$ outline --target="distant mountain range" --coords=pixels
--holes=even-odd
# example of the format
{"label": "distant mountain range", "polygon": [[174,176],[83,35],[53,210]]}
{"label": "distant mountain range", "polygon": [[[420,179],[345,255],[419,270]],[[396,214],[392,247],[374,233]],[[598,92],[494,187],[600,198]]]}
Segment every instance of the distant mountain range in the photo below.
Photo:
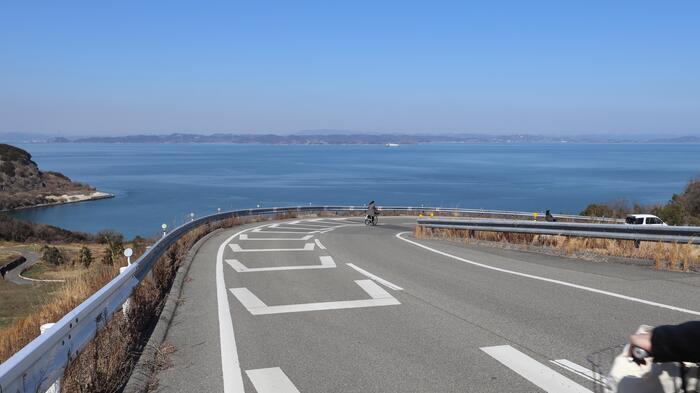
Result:
{"label": "distant mountain range", "polygon": [[0,134],[0,141],[19,143],[37,142],[48,143],[224,143],[247,144],[386,144],[467,143],[479,144],[484,143],[502,144],[515,143],[685,143],[700,143],[700,136],[646,137],[589,135],[557,136],[526,134],[496,135],[476,134],[416,134],[394,133],[351,133],[346,131],[318,130],[316,131],[303,131],[293,134],[247,134],[217,133],[208,135],[184,133],[175,133],[163,135],[148,134],[120,136],[64,137],[55,137],[16,133],[8,134]]}

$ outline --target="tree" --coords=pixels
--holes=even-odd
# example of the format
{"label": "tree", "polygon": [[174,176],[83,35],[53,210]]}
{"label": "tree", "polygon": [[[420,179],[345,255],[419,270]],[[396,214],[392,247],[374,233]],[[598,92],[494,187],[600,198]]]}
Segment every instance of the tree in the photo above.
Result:
{"label": "tree", "polygon": [[60,250],[56,247],[44,246],[42,256],[42,260],[47,263],[57,266],[62,265],[65,261],[64,257]]}
{"label": "tree", "polygon": [[584,216],[603,217],[614,217],[614,211],[608,206],[604,204],[589,204],[580,214]]}
{"label": "tree", "polygon": [[86,268],[90,266],[93,261],[93,257],[89,248],[84,246],[80,249],[79,256],[79,263]]}

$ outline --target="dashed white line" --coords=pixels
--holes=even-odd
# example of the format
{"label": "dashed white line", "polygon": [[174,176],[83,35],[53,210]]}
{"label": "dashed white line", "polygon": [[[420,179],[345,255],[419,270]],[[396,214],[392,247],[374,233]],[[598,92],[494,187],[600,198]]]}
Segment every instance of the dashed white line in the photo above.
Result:
{"label": "dashed white line", "polygon": [[403,288],[390,282],[379,277],[351,263],[346,263],[346,265],[350,267],[369,278],[378,282],[382,284],[391,289],[402,292]]}
{"label": "dashed white line", "polygon": [[320,248],[319,249],[325,250],[326,248],[320,241],[319,239],[315,239],[315,241],[316,245]]}
{"label": "dashed white line", "polygon": [[555,393],[592,393],[591,391],[562,375],[547,367],[541,363],[508,345],[485,347],[479,349],[492,357],[546,392]]}
{"label": "dashed white line", "polygon": [[399,239],[427,250],[462,262],[487,269],[532,279],[551,283],[569,287],[604,295],[630,301],[693,315],[700,316],[700,311],[696,311],[675,306],[646,300],[634,297],[612,292],[554,279],[544,277],[510,270],[496,267],[476,262],[447,253],[424,245],[414,241],[407,239],[401,236],[410,232],[402,232],[395,235]]}
{"label": "dashed white line", "polygon": [[401,304],[397,299],[392,296],[382,288],[371,280],[356,280],[355,282],[366,292],[370,295],[371,299],[346,301],[324,302],[287,305],[268,306],[247,288],[234,288],[230,289],[231,292],[252,315],[263,315],[302,312],[373,307],[395,305]]}
{"label": "dashed white line", "polygon": [[273,368],[251,370],[247,370],[246,373],[257,391],[257,393],[300,393],[289,378],[287,376],[278,366]]}

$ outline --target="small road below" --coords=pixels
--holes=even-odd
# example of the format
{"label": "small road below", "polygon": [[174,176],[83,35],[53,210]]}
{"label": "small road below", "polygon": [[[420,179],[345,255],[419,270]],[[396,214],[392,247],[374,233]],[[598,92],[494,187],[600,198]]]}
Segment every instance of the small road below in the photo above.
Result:
{"label": "small road below", "polygon": [[36,252],[26,247],[13,247],[7,248],[16,251],[26,258],[26,261],[15,268],[6,272],[4,279],[19,285],[31,285],[32,281],[24,279],[20,276],[21,272],[27,269],[39,261],[40,257],[39,253]]}
{"label": "small road below", "polygon": [[415,239],[412,234],[416,219],[408,217],[381,218],[377,227],[366,227],[359,218],[337,219],[301,219],[254,224],[220,231],[205,242],[197,253],[184,284],[182,298],[166,339],[176,350],[171,356],[172,366],[158,374],[160,392],[186,392],[201,391],[234,393],[425,392],[589,392],[593,387],[585,355],[621,343],[641,324],[677,323],[700,317],[700,275],[655,271],[643,266],[599,263],[454,242]]}

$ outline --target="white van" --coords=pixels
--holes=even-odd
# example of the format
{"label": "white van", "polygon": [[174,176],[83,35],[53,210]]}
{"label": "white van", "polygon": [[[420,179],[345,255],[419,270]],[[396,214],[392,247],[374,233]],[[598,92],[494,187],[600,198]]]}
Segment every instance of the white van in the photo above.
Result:
{"label": "white van", "polygon": [[631,214],[626,217],[625,223],[631,225],[647,225],[664,226],[668,226],[661,219],[653,215],[647,214]]}

